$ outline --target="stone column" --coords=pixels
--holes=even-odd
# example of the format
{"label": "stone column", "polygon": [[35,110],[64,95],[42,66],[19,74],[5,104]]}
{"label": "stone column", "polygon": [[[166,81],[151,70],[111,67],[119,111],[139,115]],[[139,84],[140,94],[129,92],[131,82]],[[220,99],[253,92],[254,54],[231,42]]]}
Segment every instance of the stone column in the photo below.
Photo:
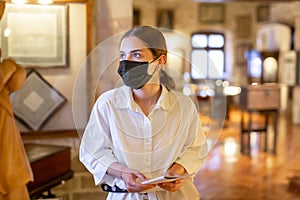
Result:
{"label": "stone column", "polygon": [[[87,65],[88,67],[88,87],[90,103],[89,107],[91,108],[95,100],[102,92],[113,88],[115,84],[117,76],[114,68],[116,64],[112,64],[112,59],[117,60],[119,53],[114,47],[119,44],[116,42],[112,44],[111,42],[107,44],[107,48],[102,48],[99,46],[104,46],[107,41],[124,31],[132,28],[133,4],[132,0],[87,0],[87,54],[90,54]],[[113,67],[108,67],[108,63],[113,65]]]}
{"label": "stone column", "polygon": [[132,21],[133,5],[132,0],[87,0],[87,28],[88,34],[87,41],[88,47],[87,49],[89,53],[95,46],[101,42],[114,34],[121,32],[128,29],[132,27]]}

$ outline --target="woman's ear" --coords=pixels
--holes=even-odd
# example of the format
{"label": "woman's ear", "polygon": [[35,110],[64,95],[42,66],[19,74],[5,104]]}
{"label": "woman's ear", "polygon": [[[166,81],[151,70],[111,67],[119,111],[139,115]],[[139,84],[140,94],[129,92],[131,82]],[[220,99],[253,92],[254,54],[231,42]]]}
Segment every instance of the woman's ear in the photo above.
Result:
{"label": "woman's ear", "polygon": [[165,64],[167,60],[167,56],[165,55],[160,55],[159,59],[158,57],[159,64],[164,65]]}

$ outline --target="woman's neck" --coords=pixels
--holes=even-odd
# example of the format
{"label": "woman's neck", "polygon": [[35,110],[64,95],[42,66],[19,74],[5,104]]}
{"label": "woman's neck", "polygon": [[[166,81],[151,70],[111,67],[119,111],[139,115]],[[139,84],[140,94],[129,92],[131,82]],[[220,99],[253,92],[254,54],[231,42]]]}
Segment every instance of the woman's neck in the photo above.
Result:
{"label": "woman's neck", "polygon": [[158,84],[147,84],[142,88],[133,92],[133,97],[135,101],[141,108],[145,114],[146,115],[148,115],[151,111],[155,105],[159,98],[161,94],[161,86]]}

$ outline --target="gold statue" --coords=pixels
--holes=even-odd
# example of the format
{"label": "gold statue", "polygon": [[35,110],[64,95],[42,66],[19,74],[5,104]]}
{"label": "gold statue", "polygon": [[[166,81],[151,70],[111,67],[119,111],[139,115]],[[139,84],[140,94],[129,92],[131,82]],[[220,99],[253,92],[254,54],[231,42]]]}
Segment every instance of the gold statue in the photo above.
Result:
{"label": "gold statue", "polygon": [[[20,133],[14,119],[13,108],[10,101],[9,94],[21,88],[26,78],[26,73],[23,67],[17,64],[13,59],[8,58],[0,62],[0,161],[0,200],[28,200],[30,199],[26,184],[30,181],[33,181],[33,174],[26,153]],[[5,2],[0,0],[0,18],[1,20],[5,7]],[[1,48],[0,50],[0,58],[1,56]]]}

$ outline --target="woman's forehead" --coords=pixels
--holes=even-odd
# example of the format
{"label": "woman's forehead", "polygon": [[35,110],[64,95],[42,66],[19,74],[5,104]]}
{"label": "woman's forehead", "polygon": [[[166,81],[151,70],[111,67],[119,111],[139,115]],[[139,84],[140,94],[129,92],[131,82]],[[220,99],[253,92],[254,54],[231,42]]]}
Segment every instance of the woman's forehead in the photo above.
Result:
{"label": "woman's forehead", "polygon": [[148,47],[142,40],[135,36],[132,36],[124,38],[123,39],[121,42],[120,47],[120,51],[127,52],[129,52],[133,50],[143,49],[147,49]]}

